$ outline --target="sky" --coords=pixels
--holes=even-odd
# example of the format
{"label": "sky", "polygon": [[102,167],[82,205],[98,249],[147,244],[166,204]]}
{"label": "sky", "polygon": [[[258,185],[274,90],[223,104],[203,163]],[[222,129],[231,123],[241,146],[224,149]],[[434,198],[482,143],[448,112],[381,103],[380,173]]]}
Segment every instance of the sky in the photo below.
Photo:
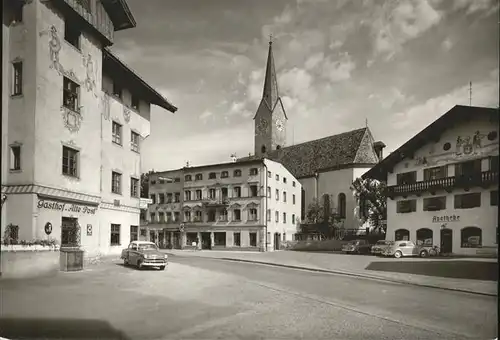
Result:
{"label": "sky", "polygon": [[151,119],[151,134],[142,145],[143,171],[181,168],[189,161],[191,166],[230,161],[230,155],[247,156],[254,148],[254,116],[262,95],[264,73],[268,50],[269,34],[273,35],[273,50],[280,92],[288,118],[287,129],[287,145],[295,144],[368,126],[376,140],[386,143],[385,155],[394,150],[455,105],[469,105],[469,86],[472,81],[472,106],[495,107],[499,106],[499,29],[499,0],[251,0],[127,0],[137,22],[137,28],[116,32],[112,51],[179,109],[174,115],[153,105]]}

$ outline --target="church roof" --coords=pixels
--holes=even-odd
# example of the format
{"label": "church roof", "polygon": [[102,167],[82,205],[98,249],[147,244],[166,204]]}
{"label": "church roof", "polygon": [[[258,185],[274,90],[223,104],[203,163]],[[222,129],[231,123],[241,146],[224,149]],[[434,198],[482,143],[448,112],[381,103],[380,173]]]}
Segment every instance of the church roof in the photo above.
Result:
{"label": "church roof", "polygon": [[[315,172],[329,171],[344,168],[350,165],[371,166],[378,162],[377,157],[373,150],[373,138],[369,130],[366,126],[365,128],[358,129],[335,135],[282,148],[267,153],[266,158],[279,162],[289,170],[295,178],[301,178],[314,176]],[[238,159],[238,161],[245,161],[251,159],[259,159],[258,155]]]}

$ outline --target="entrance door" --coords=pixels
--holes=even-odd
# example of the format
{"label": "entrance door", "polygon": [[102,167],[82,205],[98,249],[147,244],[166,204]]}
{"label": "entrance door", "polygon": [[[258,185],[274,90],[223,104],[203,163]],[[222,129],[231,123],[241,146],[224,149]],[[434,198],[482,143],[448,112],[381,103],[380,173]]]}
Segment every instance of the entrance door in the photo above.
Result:
{"label": "entrance door", "polygon": [[76,218],[62,217],[61,238],[61,246],[77,246],[80,242],[80,235],[78,230],[77,225],[78,220]]}
{"label": "entrance door", "polygon": [[156,239],[156,232],[153,230],[151,230],[150,233],[150,242],[152,242],[156,244],[157,240]]}
{"label": "entrance door", "polygon": [[211,244],[210,233],[208,232],[205,232],[201,233],[201,248],[204,249],[211,249]]}
{"label": "entrance door", "polygon": [[446,228],[441,230],[440,234],[441,240],[441,252],[449,254],[452,253],[453,245],[453,231],[450,229]]}
{"label": "entrance door", "polygon": [[279,250],[280,248],[280,235],[279,233],[275,233],[274,236],[274,250]]}
{"label": "entrance door", "polygon": [[158,235],[159,241],[159,248],[161,248],[161,249],[165,248],[165,246],[164,239],[165,241],[164,231],[160,231]]}

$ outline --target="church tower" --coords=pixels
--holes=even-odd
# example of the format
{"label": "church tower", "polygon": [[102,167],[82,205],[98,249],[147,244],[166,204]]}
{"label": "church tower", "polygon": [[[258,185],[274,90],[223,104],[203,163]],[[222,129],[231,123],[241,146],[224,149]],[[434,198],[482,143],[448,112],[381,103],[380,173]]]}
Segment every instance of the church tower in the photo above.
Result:
{"label": "church tower", "polygon": [[264,84],[263,95],[254,119],[255,138],[254,145],[256,156],[264,156],[269,152],[284,147],[286,142],[286,133],[287,117],[278,90],[278,85],[272,49],[272,41],[270,41],[268,55]]}

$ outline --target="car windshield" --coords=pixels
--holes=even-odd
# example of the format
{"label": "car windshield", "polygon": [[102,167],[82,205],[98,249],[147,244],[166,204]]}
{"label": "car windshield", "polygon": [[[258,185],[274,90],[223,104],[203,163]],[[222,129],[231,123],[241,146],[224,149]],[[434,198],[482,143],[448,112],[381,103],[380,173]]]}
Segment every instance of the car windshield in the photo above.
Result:
{"label": "car windshield", "polygon": [[155,244],[143,244],[139,245],[139,250],[157,250],[157,248]]}

